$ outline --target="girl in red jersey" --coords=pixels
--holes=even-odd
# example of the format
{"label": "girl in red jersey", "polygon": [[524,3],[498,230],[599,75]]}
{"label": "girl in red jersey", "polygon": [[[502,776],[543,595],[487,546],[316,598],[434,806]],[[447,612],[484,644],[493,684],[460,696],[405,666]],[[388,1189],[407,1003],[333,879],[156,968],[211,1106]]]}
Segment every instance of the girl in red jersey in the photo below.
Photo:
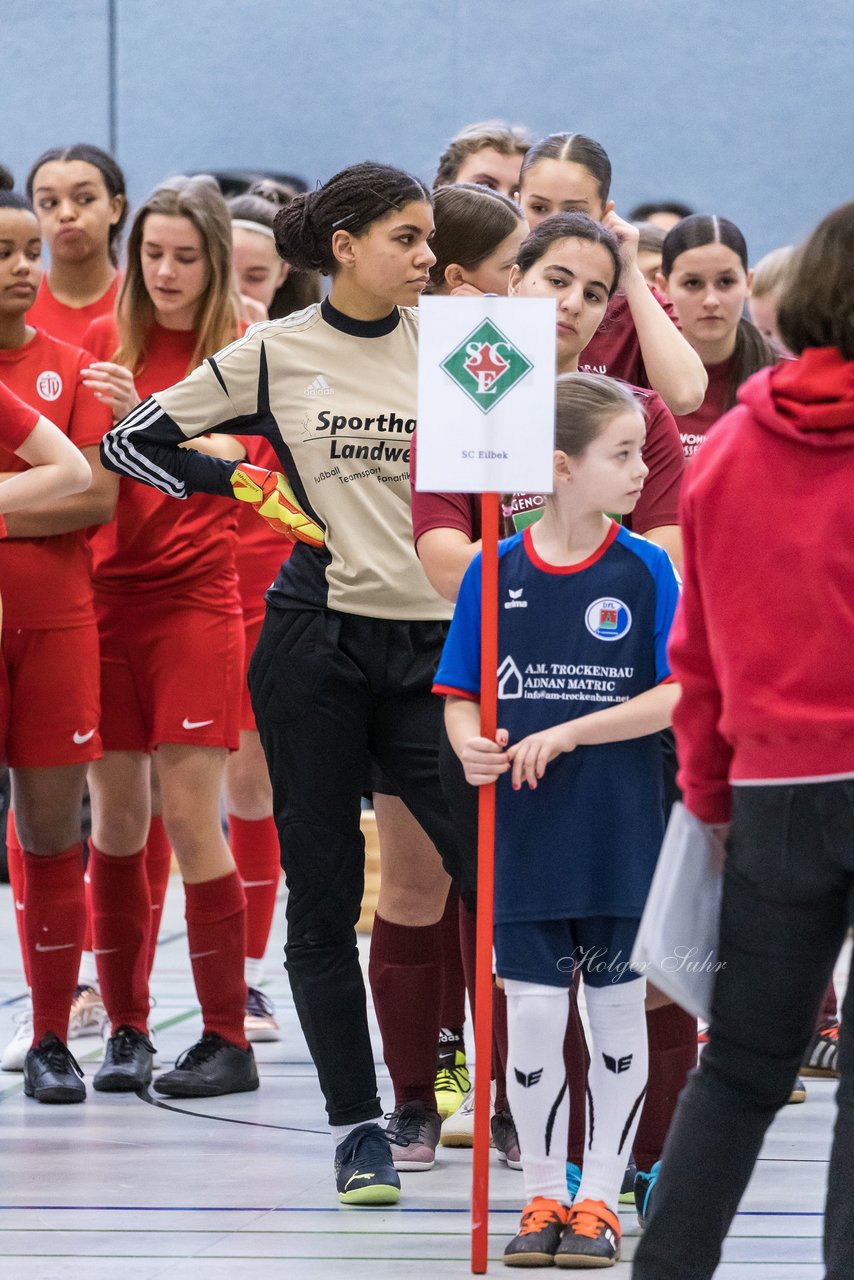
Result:
{"label": "girl in red jersey", "polygon": [[[625,261],[626,245],[589,217],[577,213],[555,215],[540,223],[522,244],[509,288],[515,296],[555,298],[557,307],[557,372],[574,372],[606,312]],[[678,1091],[696,1058],[696,1024],[673,1005],[655,1007],[652,999],[647,1003],[651,1066],[647,1101],[634,1146],[639,1168],[646,1173],[657,1161]],[[659,544],[676,559],[680,551],[677,509],[684,464],[678,434],[673,417],[656,393],[636,388],[648,425],[643,458],[650,471],[629,523],[630,529]],[[455,599],[466,567],[480,548],[480,500],[459,494],[432,495],[413,491],[413,527],[418,555],[434,587],[449,599]],[[571,1096],[569,1157],[574,1166],[581,1164],[586,1067],[584,1038],[573,1009],[565,1049]],[[470,851],[476,850],[476,825],[471,793],[461,786],[462,774],[445,740],[442,760],[444,784]],[[540,517],[544,503],[541,495],[514,495],[506,509],[511,532]],[[495,1141],[499,1149],[518,1147],[503,1093],[496,1102]],[[495,1006],[500,1061],[506,1060],[506,1015],[501,996]],[[474,886],[474,868],[468,869],[468,888]]]}
{"label": "girl in red jersey", "polygon": [[624,248],[621,287],[611,300],[601,324],[584,353],[583,370],[608,374],[639,386],[648,386],[658,392],[672,413],[691,413],[702,401],[706,379],[699,359],[668,318],[661,299],[647,284],[637,264],[638,229],[617,216],[610,196],[611,162],[599,143],[581,134],[559,133],[543,138],[529,150],[522,163],[519,200],[531,228],[558,212],[581,212],[609,227]]}
{"label": "girl in red jersey", "polygon": [[34,205],[52,259],[28,318],[29,322],[68,342],[81,346],[87,328],[94,319],[113,312],[118,289],[117,249],[128,210],[124,174],[114,159],[107,153],[90,144],[51,148],[36,160],[27,179],[27,192]]}
{"label": "girl in red jersey", "polygon": [[[159,492],[123,479],[115,522],[96,539],[94,576],[102,652],[105,757],[90,773],[94,829],[90,865],[95,940],[101,988],[113,1029],[94,1088],[104,1091],[134,1091],[151,1080],[153,1051],[148,1036],[148,969],[151,899],[144,852],[149,829],[149,777],[151,754],[156,758],[165,828],[184,876],[190,956],[204,1023],[204,1035],[154,1087],[173,1096],[205,1096],[257,1088],[259,1076],[244,1031],[245,895],[220,825],[219,804],[227,753],[238,748],[244,631],[234,554],[236,515],[204,495],[178,505]],[[160,186],[136,214],[129,236],[127,273],[120,294],[117,323],[105,317],[91,325],[88,338],[100,360],[91,366],[87,380],[119,419],[151,392],[168,386],[239,334],[232,280],[231,229],[226,205],[212,179],[178,177]]]}
{"label": "girl in red jersey", "polygon": [[[25,1052],[26,1019],[2,1059],[6,1069],[25,1069],[25,1092],[41,1101],[82,1101],[86,1091],[65,1045],[71,1001],[79,970],[84,918],[84,893],[80,820],[87,763],[100,755],[98,653],[86,530],[111,518],[118,487],[98,461],[98,444],[111,418],[80,380],[89,355],[28,325],[25,317],[36,295],[42,273],[40,227],[26,199],[4,190],[0,194],[0,379],[38,413],[47,415],[84,452],[94,478],[88,491],[53,502],[43,502],[8,516],[8,538],[0,544],[0,596],[4,598],[3,665],[8,684],[10,717],[5,739],[19,839],[9,840],[9,862],[25,961],[33,1002],[32,1048]],[[25,471],[28,460],[5,451],[2,471]]]}
{"label": "girl in red jersey", "polygon": [[676,417],[686,459],[690,458],[703,441],[708,428],[734,406],[739,385],[761,368],[776,363],[777,353],[744,313],[753,279],[749,266],[747,245],[740,230],[730,220],[712,215],[693,215],[677,223],[664,240],[658,284],[674,308],[683,333],[702,360],[709,379],[703,403],[690,414]]}

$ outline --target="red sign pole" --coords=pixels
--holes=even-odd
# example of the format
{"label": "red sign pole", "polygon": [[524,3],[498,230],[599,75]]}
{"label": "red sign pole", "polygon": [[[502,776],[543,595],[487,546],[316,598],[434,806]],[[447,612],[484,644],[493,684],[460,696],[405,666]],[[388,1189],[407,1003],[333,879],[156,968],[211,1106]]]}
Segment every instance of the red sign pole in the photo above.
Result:
{"label": "red sign pole", "polygon": [[[476,936],[475,1089],[472,1206],[472,1238],[471,1271],[479,1275],[487,1272],[488,1249],[491,1066],[492,1062],[492,983],[495,825],[495,788],[493,784],[479,787],[477,932]],[[480,725],[482,736],[494,740],[497,729],[497,694],[498,548],[499,494],[489,493],[482,497],[482,571]]]}

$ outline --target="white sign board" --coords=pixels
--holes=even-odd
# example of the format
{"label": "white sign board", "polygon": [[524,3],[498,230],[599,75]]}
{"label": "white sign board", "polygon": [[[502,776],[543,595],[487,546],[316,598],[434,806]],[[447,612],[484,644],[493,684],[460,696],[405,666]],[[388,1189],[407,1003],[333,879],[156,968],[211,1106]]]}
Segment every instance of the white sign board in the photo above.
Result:
{"label": "white sign board", "polygon": [[554,448],[556,309],[552,299],[492,297],[425,298],[419,304],[419,367],[416,488],[423,492],[551,492]]}

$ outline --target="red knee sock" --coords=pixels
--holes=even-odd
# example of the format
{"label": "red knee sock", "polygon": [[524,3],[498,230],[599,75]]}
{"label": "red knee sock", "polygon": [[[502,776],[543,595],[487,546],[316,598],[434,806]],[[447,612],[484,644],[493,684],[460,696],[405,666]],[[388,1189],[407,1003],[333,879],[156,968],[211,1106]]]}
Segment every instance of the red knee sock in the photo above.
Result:
{"label": "red knee sock", "polygon": [[185,884],[185,909],[190,955],[196,989],[202,1011],[205,1031],[214,1032],[241,1048],[249,1046],[243,1030],[247,995],[244,971],[246,928],[246,900],[237,870],[227,875],[199,884]]}
{"label": "red knee sock", "polygon": [[461,1030],[465,1022],[465,1003],[466,987],[461,954],[459,909],[459,897],[452,886],[449,890],[441,925],[442,932],[441,941],[443,981],[443,998],[441,1012],[441,1027],[452,1030]]}
{"label": "red knee sock", "polygon": [[129,857],[112,857],[104,854],[90,843],[89,875],[91,884],[94,945],[100,991],[114,1031],[121,1025],[129,1025],[147,1034],[149,1011],[148,964],[148,946],[151,911],[144,849]]}
{"label": "red knee sock", "polygon": [[47,1033],[52,1032],[65,1042],[67,1038],[70,1007],[77,982],[85,920],[82,844],[77,843],[56,856],[42,857],[25,851],[25,930],[32,990],[35,1044]]}
{"label": "red knee sock", "polygon": [[172,854],[171,846],[161,815],[152,815],[145,850],[145,871],[149,889],[150,905],[150,923],[147,948],[147,971],[150,976],[154,961],[171,868]]}
{"label": "red knee sock", "polygon": [[568,1137],[567,1159],[578,1166],[582,1167],[585,1138],[587,1078],[589,1065],[589,1053],[577,1002],[578,986],[576,982],[569,1004],[569,1013],[563,1049],[570,1105]]}
{"label": "red knee sock", "polygon": [[249,959],[259,961],[264,957],[273,921],[280,874],[280,847],[274,819],[270,817],[258,820],[245,820],[228,814],[229,843],[242,883],[246,898],[246,954]]}
{"label": "red knee sock", "polygon": [[635,1160],[639,1170],[646,1172],[659,1160],[680,1093],[690,1072],[697,1064],[697,1020],[671,1003],[646,1014],[649,1048],[649,1073],[646,1097],[634,1143]]}
{"label": "red knee sock", "polygon": [[29,964],[25,931],[24,916],[25,886],[26,882],[24,854],[19,841],[15,825],[13,813],[10,809],[7,816],[6,839],[8,875],[12,892],[16,926],[26,982],[30,987]]}
{"label": "red knee sock", "polygon": [[468,994],[470,1008],[474,1017],[476,998],[476,915],[468,910],[462,901],[460,901],[458,915],[460,956],[466,990]]}
{"label": "red knee sock", "polygon": [[370,949],[369,978],[384,1048],[384,1057],[395,1090],[395,1107],[413,1101],[422,1101],[431,1111],[436,1109],[434,1086],[441,1008],[442,923],[417,928],[389,923],[377,914],[374,920]]}

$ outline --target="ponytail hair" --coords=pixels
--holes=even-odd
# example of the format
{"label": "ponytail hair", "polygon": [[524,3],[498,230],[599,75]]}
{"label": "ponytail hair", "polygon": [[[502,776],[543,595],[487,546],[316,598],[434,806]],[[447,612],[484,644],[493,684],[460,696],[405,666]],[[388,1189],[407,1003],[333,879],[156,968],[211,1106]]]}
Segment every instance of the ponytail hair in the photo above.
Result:
{"label": "ponytail hair", "polygon": [[552,134],[537,142],[530,148],[522,161],[520,179],[520,185],[524,184],[525,174],[542,159],[551,159],[575,163],[584,167],[596,181],[599,196],[604,206],[608,201],[612,177],[612,169],[610,160],[602,145],[584,134],[565,132]]}
{"label": "ponytail hair", "polygon": [[110,227],[108,243],[110,260],[115,267],[118,263],[118,250],[122,233],[129,211],[124,173],[112,155],[93,144],[80,143],[65,147],[55,147],[43,152],[31,167],[26,184],[27,195],[32,201],[35,178],[40,167],[51,162],[83,161],[95,167],[100,173],[109,197],[122,196],[122,212],[117,222]]}
{"label": "ponytail hair", "polygon": [[[721,243],[737,255],[745,273],[749,272],[749,260],[746,242],[740,229],[728,219],[714,215],[692,215],[678,222],[667,234],[662,247],[662,276],[669,278],[676,260],[681,253],[713,243]],[[777,363],[778,354],[749,319],[744,316],[739,320],[724,408],[724,412],[736,405],[738,388],[761,368]]]}
{"label": "ponytail hair", "polygon": [[32,212],[32,204],[27,198],[14,190],[14,178],[11,172],[4,166],[0,164],[0,208]]}
{"label": "ponytail hair", "polygon": [[574,458],[580,457],[611,421],[620,414],[633,412],[643,417],[641,405],[626,385],[614,379],[598,374],[573,372],[557,377],[556,389],[555,448]]}
{"label": "ponytail hair", "polygon": [[349,167],[336,174],[317,190],[300,194],[277,212],[274,226],[278,255],[300,270],[318,271],[325,275],[334,275],[338,266],[332,247],[332,236],[337,229],[356,234],[367,230],[371,224],[412,202],[432,203],[430,192],[420,179],[393,167],[369,161]]}

